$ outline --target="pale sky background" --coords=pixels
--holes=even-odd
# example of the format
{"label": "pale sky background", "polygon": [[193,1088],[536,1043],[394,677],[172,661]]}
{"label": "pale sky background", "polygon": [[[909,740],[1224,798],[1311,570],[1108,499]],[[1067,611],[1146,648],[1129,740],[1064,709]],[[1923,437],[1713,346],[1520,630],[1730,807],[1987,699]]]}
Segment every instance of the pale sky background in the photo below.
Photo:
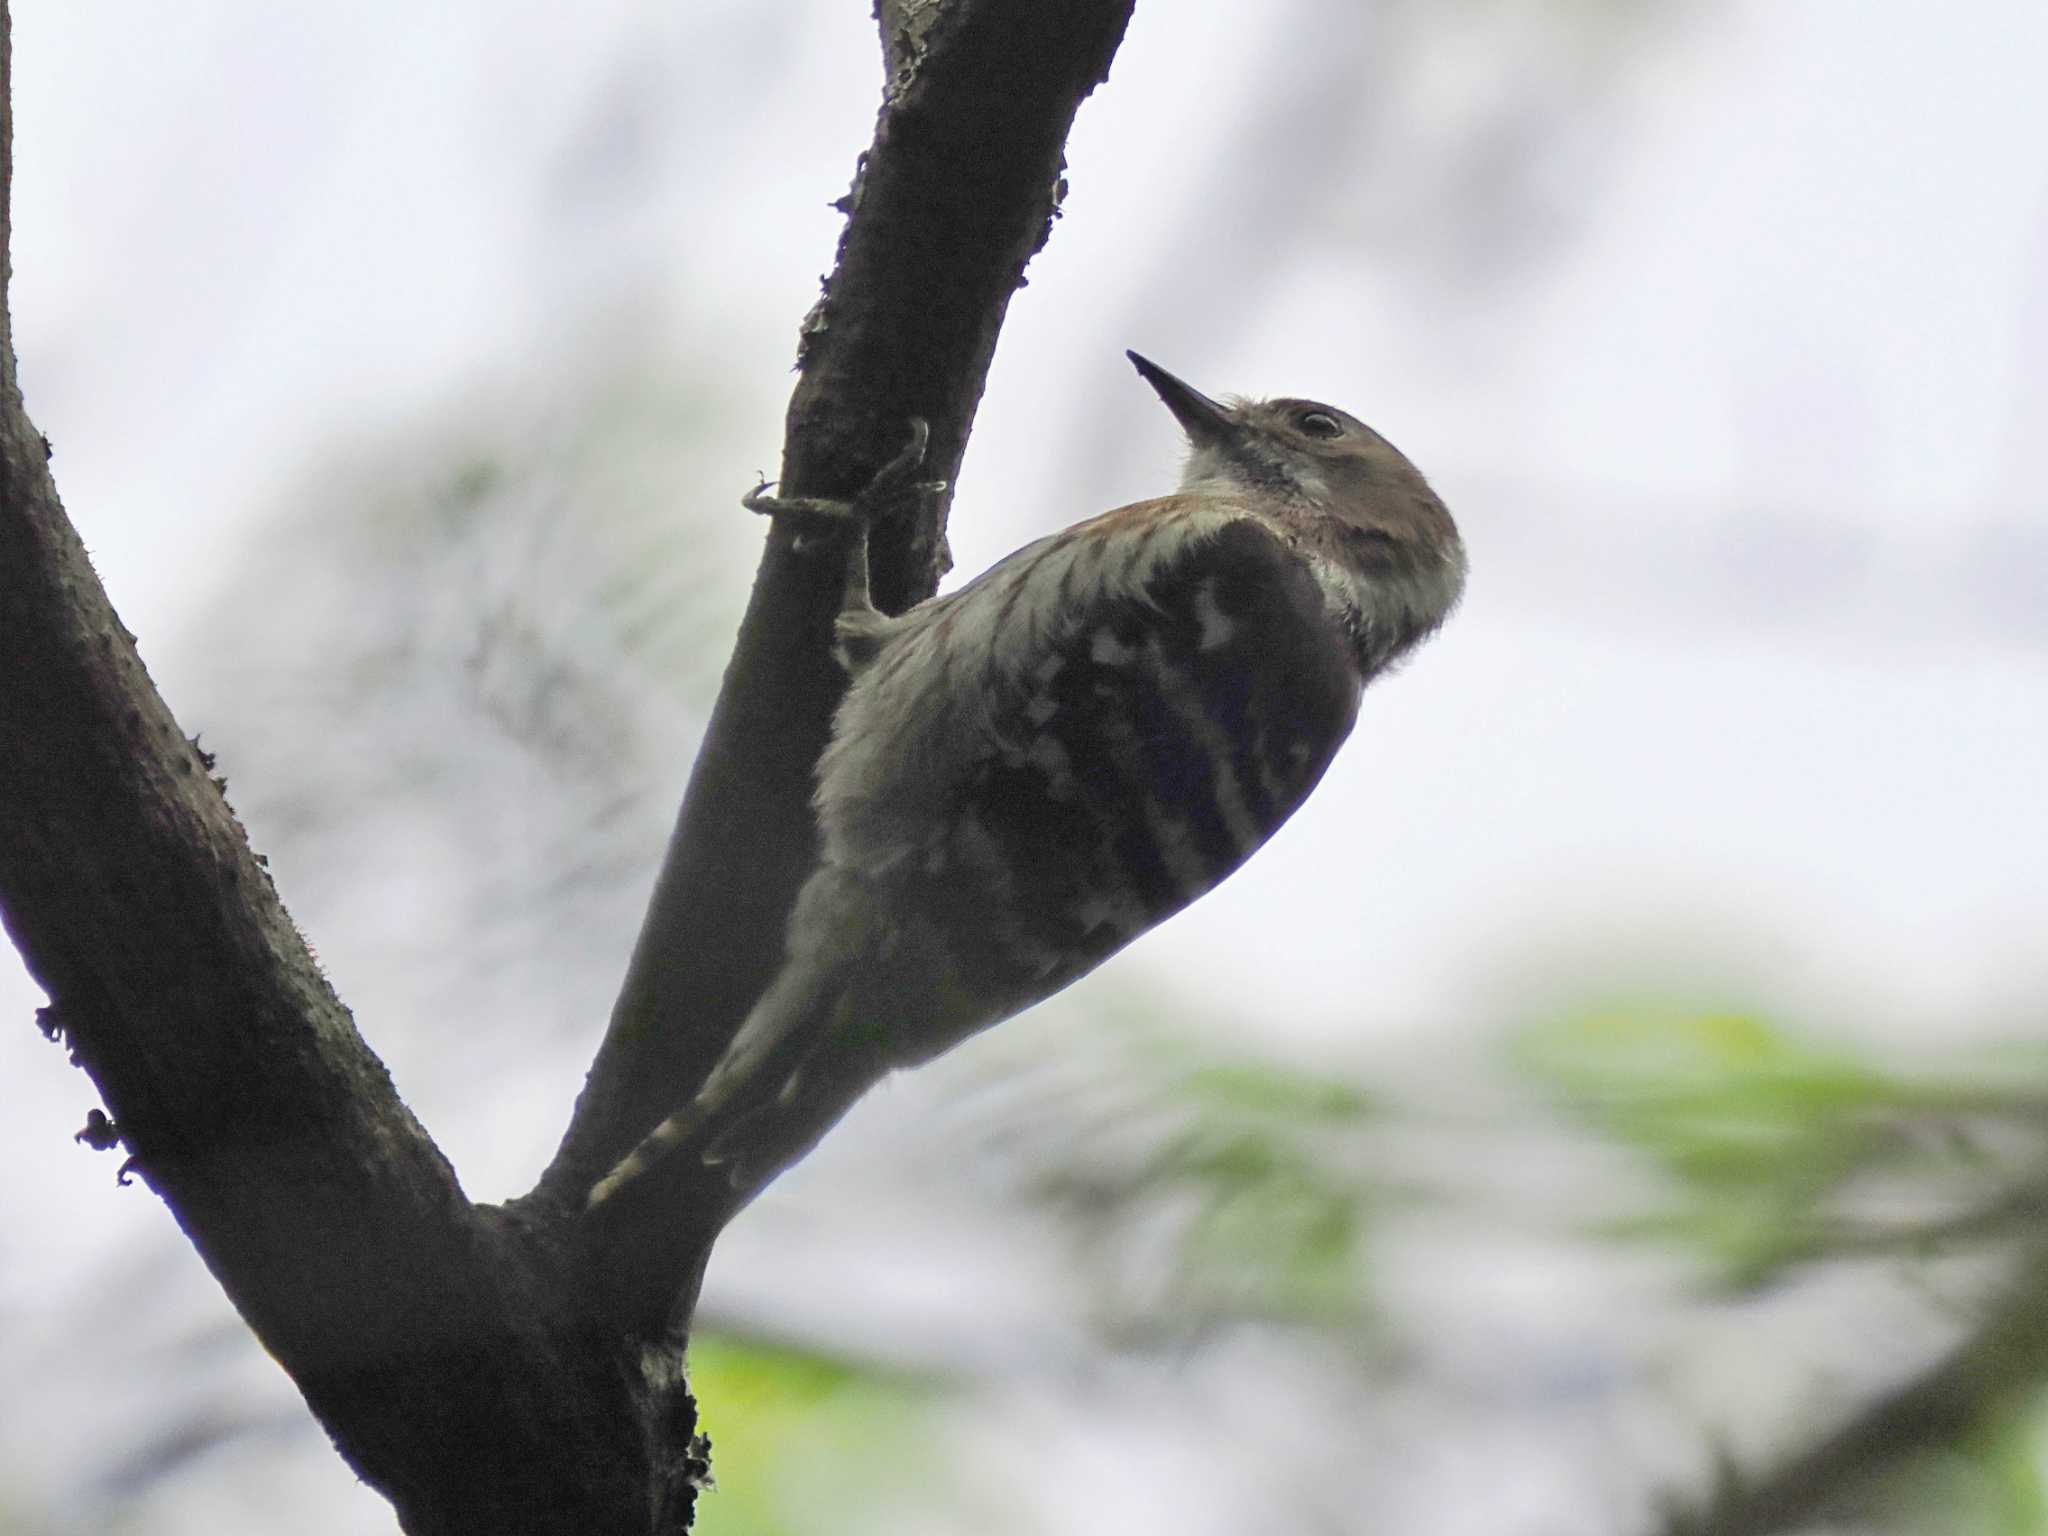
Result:
{"label": "pale sky background", "polygon": [[[1377,425],[1427,471],[1465,528],[1474,574],[1465,609],[1407,670],[1370,693],[1356,738],[1308,809],[1246,871],[1089,984],[1165,996],[1229,1048],[1340,1070],[1419,1073],[1479,1120],[1488,1098],[1460,1074],[1499,1031],[1604,986],[1729,998],[1861,1040],[2038,1039],[2048,995],[2048,512],[2037,462],[2048,410],[2048,9],[2031,0],[1447,5],[1287,0],[1254,30],[1223,0],[1143,0],[1108,85],[1081,111],[1064,217],[1011,308],[954,511],[958,576],[1042,532],[1171,483],[1176,432],[1121,357],[1133,345],[1209,391],[1329,398]],[[482,1199],[524,1190],[558,1139],[629,943],[658,843],[634,840],[594,887],[555,891],[564,832],[536,832],[557,782],[516,764],[457,765],[441,799],[335,808],[326,841],[289,843],[290,761],[345,776],[368,739],[299,739],[292,759],[235,700],[307,687],[267,636],[321,650],[313,616],[375,610],[324,573],[304,525],[449,437],[516,449],[613,368],[680,379],[674,449],[619,466],[620,495],[688,585],[714,679],[759,543],[735,499],[777,456],[795,334],[837,238],[837,198],[870,134],[879,78],[867,6],[840,0],[269,6],[16,0],[13,307],[26,401],[108,590],[183,723],[223,738],[231,791],[297,916],[408,1098]],[[1012,1347],[1064,1360],[959,1432],[959,1471],[1018,1531],[1235,1531],[1271,1478],[1343,1480],[1285,1432],[1292,1415],[1353,1416],[1385,1465],[1326,1528],[1508,1533],[1624,1529],[1639,1487],[1570,1446],[1554,1420],[1639,1436],[1645,1463],[1676,1456],[1602,1374],[1712,1358],[1745,1321],[1690,1318],[1674,1332],[1628,1306],[1662,1276],[1467,1234],[1419,1247],[1393,1286],[1461,1312],[1430,1340],[1441,1368],[1479,1383],[1455,1425],[1278,1384],[1221,1470],[1182,1414],[1206,1390],[1258,1402],[1257,1339],[1176,1379],[1095,1379],[1056,1304],[1058,1254],[978,1229],[971,1191],[943,1189],[862,1232],[835,1202],[889,1171],[905,1140],[871,1113],[734,1230],[706,1304],[796,1336],[883,1338],[897,1355],[988,1362],[993,1312]],[[311,1428],[152,1197],[70,1140],[96,1096],[28,1022],[41,994],[0,956],[0,1156],[0,1530],[267,1529],[286,1500],[302,1536],[390,1528]],[[648,824],[666,824],[709,682],[694,673],[667,698],[658,669],[633,696]],[[121,1467],[139,1444],[226,1412],[259,1432],[131,1495]],[[303,613],[233,642],[237,583],[282,570]],[[566,517],[540,576],[599,589],[598,527]],[[445,752],[425,704],[374,738],[394,755]],[[890,1100],[937,1105],[978,1071],[965,1061]],[[1003,1032],[1079,1028],[1087,993]],[[1733,1367],[1695,1406],[1741,1404],[1760,1379]],[[1533,1412],[1514,1385],[1557,1375],[1585,1384]],[[1057,1488],[998,1458],[1021,1438]]]}

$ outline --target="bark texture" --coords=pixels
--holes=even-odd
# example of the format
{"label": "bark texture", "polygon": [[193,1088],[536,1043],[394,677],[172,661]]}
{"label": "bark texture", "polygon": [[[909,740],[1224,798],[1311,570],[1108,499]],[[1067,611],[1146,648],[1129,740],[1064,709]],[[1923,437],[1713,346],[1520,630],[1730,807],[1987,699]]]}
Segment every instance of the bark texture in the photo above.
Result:
{"label": "bark texture", "polygon": [[[1062,147],[1079,104],[1104,77],[1131,13],[1131,0],[960,0],[883,5],[880,17],[888,80],[872,143],[857,165],[835,269],[801,331],[798,381],[788,413],[782,493],[850,497],[903,446],[913,415],[929,421],[928,473],[955,480],[1009,300],[1051,228],[1064,187]],[[815,859],[811,777],[845,681],[828,652],[841,593],[840,562],[827,550],[798,551],[781,533],[772,534],[612,1023],[559,1153],[536,1194],[568,1204],[702,1083],[780,962],[787,914]],[[618,1318],[636,1328],[653,1328],[730,1213],[722,1183],[679,1159],[656,1169],[605,1215],[603,1265]],[[874,532],[871,583],[877,606],[896,612],[931,594],[946,567],[943,502]]]}
{"label": "bark texture", "polygon": [[[139,1170],[359,1474],[390,1497],[411,1533],[685,1531],[705,1467],[680,1351],[703,1261],[729,1214],[720,1191],[661,1176],[604,1224],[579,1220],[582,1190],[704,1077],[778,960],[784,917],[813,857],[809,778],[841,686],[827,651],[839,566],[771,535],[720,699],[613,1020],[557,1159],[533,1194],[505,1209],[472,1204],[320,972],[200,752],[164,705],[67,520],[18,387],[10,328],[0,320],[0,917],[51,1001],[40,1021],[90,1074]],[[913,414],[932,423],[931,473],[955,475],[1008,301],[1058,206],[1063,142],[1079,103],[1106,73],[1132,0],[884,0],[880,17],[889,78],[874,140],[855,179],[836,269],[804,329],[783,467],[790,494],[847,495],[899,448]],[[932,591],[944,567],[943,508],[882,532],[873,553],[876,598],[897,609]],[[0,148],[11,194],[11,105],[0,101]],[[702,516],[736,516],[723,488],[705,496]]]}

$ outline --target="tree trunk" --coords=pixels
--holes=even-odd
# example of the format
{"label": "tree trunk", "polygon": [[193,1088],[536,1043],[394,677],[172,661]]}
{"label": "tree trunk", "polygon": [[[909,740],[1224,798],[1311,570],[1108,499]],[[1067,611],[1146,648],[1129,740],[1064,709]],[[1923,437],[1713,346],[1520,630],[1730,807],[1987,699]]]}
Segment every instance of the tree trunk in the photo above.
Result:
{"label": "tree trunk", "polygon": [[[598,1222],[579,1215],[587,1185],[703,1080],[777,962],[786,914],[814,857],[809,778],[842,684],[827,650],[840,575],[771,532],[731,663],[608,1031],[555,1160],[532,1193],[504,1207],[472,1204],[318,969],[198,749],[159,697],[59,504],[43,442],[23,411],[8,321],[0,316],[0,916],[50,1002],[39,1021],[93,1077],[128,1151],[263,1344],[288,1371],[352,1468],[391,1498],[410,1533],[686,1531],[707,1465],[682,1362],[696,1284],[730,1203],[686,1168],[662,1168]],[[873,142],[856,175],[835,270],[803,330],[783,463],[786,494],[847,495],[899,448],[913,415],[931,422],[930,472],[955,478],[1008,300],[1049,231],[1063,184],[1062,146],[1080,101],[1105,77],[1133,0],[887,0],[879,7],[888,83]],[[945,566],[942,506],[879,535],[872,554],[876,601],[897,610],[932,592]],[[11,100],[0,107],[0,151],[11,187]]]}

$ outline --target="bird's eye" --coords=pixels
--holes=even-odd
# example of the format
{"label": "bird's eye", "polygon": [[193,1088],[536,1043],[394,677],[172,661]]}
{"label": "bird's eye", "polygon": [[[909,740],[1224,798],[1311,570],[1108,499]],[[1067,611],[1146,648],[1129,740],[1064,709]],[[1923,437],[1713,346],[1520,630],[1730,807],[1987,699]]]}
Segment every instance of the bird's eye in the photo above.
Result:
{"label": "bird's eye", "polygon": [[1322,411],[1305,411],[1296,418],[1297,428],[1309,436],[1325,439],[1335,438],[1343,433],[1343,426],[1333,415]]}

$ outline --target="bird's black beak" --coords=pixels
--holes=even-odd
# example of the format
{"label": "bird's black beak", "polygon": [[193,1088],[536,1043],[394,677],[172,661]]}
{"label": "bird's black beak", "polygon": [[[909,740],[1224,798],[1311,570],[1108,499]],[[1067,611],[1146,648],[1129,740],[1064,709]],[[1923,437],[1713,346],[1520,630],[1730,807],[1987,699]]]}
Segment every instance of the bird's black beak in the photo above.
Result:
{"label": "bird's black beak", "polygon": [[1234,440],[1239,434],[1239,424],[1232,412],[1133,350],[1127,351],[1127,356],[1138,372],[1155,390],[1180,423],[1191,441],[1197,447]]}

